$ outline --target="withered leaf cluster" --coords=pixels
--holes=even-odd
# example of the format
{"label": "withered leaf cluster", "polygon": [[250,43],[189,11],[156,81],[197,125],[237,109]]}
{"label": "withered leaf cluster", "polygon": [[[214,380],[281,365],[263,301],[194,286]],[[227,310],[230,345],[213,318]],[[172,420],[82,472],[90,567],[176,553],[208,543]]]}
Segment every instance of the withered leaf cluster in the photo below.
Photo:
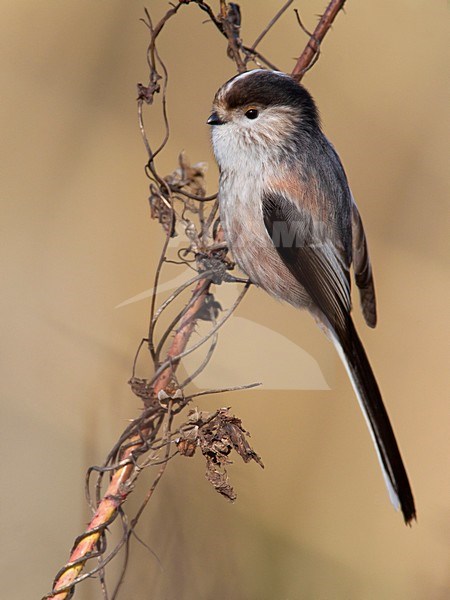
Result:
{"label": "withered leaf cluster", "polygon": [[[152,218],[157,219],[163,226],[164,230],[172,236],[176,235],[174,225],[175,217],[178,216],[179,221],[184,221],[184,213],[189,212],[195,215],[199,213],[199,202],[206,197],[206,190],[205,175],[207,168],[207,163],[201,162],[193,165],[182,151],[178,157],[179,167],[161,180],[150,183],[150,195],[149,199]],[[194,238],[196,234],[194,224],[187,221],[183,224],[187,238]],[[173,205],[174,200],[180,200],[184,208],[180,215],[174,214]]]}
{"label": "withered leaf cluster", "polygon": [[206,460],[206,478],[220,494],[232,501],[238,496],[229,482],[226,466],[232,463],[229,456],[233,449],[246,463],[253,460],[262,467],[264,466],[260,457],[252,448],[247,439],[249,434],[242,426],[241,420],[230,414],[228,408],[222,408],[212,414],[194,409],[190,411],[188,421],[177,442],[178,449],[181,454],[187,456],[193,456],[198,446]]}

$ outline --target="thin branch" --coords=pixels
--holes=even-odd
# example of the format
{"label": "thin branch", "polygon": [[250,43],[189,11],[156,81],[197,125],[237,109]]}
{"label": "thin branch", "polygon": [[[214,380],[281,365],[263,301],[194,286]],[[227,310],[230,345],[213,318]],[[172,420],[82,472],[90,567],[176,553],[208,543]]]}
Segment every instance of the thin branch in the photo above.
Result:
{"label": "thin branch", "polygon": [[230,392],[235,391],[240,391],[257,387],[262,386],[261,382],[254,382],[256,383],[247,384],[236,386],[228,387],[213,389],[206,390],[194,393],[186,397],[186,401],[187,401],[200,396],[207,395]]}
{"label": "thin branch", "polygon": [[231,307],[222,318],[205,336],[192,346],[187,349],[183,348],[180,352],[176,352],[176,348],[172,345],[167,355],[168,359],[160,366],[154,376],[154,381],[155,379],[158,383],[162,374],[167,373],[174,367],[178,366],[181,359],[190,354],[196,350],[210,339],[224,324],[232,315],[239,304],[250,287],[250,283],[247,281],[242,291]]}
{"label": "thin branch", "polygon": [[[201,363],[193,373],[187,377],[184,381],[180,383],[180,389],[183,389],[197,377],[202,373],[210,361],[212,357],[216,347],[218,340],[218,333],[216,332],[213,336],[210,346],[207,351],[206,355]],[[210,307],[210,317],[212,322],[214,323],[214,310]]]}
{"label": "thin branch", "polygon": [[218,17],[215,16],[210,6],[205,2],[201,0],[194,0],[197,6],[208,14],[211,20],[219,31],[228,41],[228,56],[234,60],[239,73],[247,71],[246,62],[241,56],[242,42],[240,38],[240,10],[239,5],[232,3],[228,3],[224,0],[220,0],[220,11]]}
{"label": "thin branch", "polygon": [[156,349],[156,359],[159,363],[159,357],[161,353],[163,347],[167,339],[174,330],[176,325],[189,310],[191,306],[195,303],[198,298],[203,292],[206,286],[209,287],[208,281],[204,280],[202,286],[196,288],[191,298],[188,302],[183,308],[173,319],[165,331],[161,336],[160,340]]}
{"label": "thin branch", "polygon": [[251,51],[255,51],[256,48],[261,41],[270,30],[280,18],[293,2],[295,0],[288,0],[283,7],[279,10],[260,34],[252,45],[250,49]]}
{"label": "thin branch", "polygon": [[204,197],[193,194],[190,193],[185,190],[180,189],[175,186],[169,184],[169,187],[171,191],[183,195],[188,198],[191,199],[201,202],[209,202],[217,199],[218,194],[216,193],[209,196],[204,196]]}
{"label": "thin branch", "polygon": [[204,279],[212,274],[209,270],[208,272],[197,273],[196,275],[184,283],[180,286],[160,305],[158,309],[151,318],[152,326],[155,326],[159,318],[165,309],[186,289],[201,279]]}
{"label": "thin branch", "polygon": [[246,54],[246,60],[248,61],[252,60],[254,62],[259,66],[262,66],[258,63],[261,62],[267,67],[273,70],[280,70],[274,63],[270,61],[258,51],[254,50],[246,45],[242,45],[242,49]]}
{"label": "thin branch", "polygon": [[[156,305],[156,299],[159,281],[167,250],[171,237],[170,233],[174,223],[174,214],[173,207],[171,207],[171,223],[166,232],[166,235],[160,255],[154,278],[150,312],[150,321],[147,342],[148,340],[148,347],[154,362],[156,362],[155,346],[153,338],[155,324],[156,322],[154,318]],[[136,362],[137,355],[133,367],[133,373]]]}
{"label": "thin branch", "polygon": [[319,52],[320,46],[325,36],[329,30],[334,20],[339,12],[345,4],[345,0],[331,0],[327,7],[318,24],[311,36],[305,48],[298,59],[294,68],[291,74],[299,83],[304,75],[311,66],[315,58]]}

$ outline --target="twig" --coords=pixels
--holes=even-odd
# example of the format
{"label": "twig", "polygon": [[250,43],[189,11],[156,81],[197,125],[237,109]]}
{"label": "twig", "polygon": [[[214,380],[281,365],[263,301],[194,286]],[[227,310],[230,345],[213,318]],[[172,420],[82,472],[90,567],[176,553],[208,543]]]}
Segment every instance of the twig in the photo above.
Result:
{"label": "twig", "polygon": [[291,74],[299,83],[304,75],[311,66],[315,57],[319,54],[320,45],[331,26],[338,13],[343,7],[345,3],[345,0],[331,0],[309,40],[305,48],[298,59],[294,68]]}
{"label": "twig", "polygon": [[[251,283],[247,282],[242,291],[231,307],[217,324],[200,340],[188,349],[184,348],[178,352],[176,347],[172,344],[167,356],[168,356],[167,360],[161,365],[155,374],[154,378],[157,382],[165,372],[169,372],[171,368],[178,365],[181,359],[195,351],[201,346],[223,326],[226,321],[230,318],[248,290]],[[195,326],[195,316],[192,320]],[[190,330],[189,335],[193,332]],[[167,384],[169,380],[167,379]]]}
{"label": "twig", "polygon": [[283,6],[276,14],[269,23],[264,29],[258,36],[255,41],[250,48],[251,51],[255,51],[256,48],[261,41],[274,25],[289,7],[293,2],[295,0],[288,0]]}
{"label": "twig", "polygon": [[[206,287],[210,285],[207,280],[203,278],[202,285],[196,287],[194,292],[191,298],[186,305],[174,318],[166,329],[166,331],[162,334],[155,353],[156,361],[159,362],[159,357],[162,349],[167,339],[174,329],[177,324],[187,312],[190,308],[196,301],[198,297],[202,295]],[[165,367],[159,367],[160,369]],[[194,314],[194,319],[196,316]]]}
{"label": "twig", "polygon": [[[174,214],[173,207],[171,207],[171,222],[169,227],[167,228],[166,235],[155,273],[152,293],[150,313],[150,321],[147,342],[148,340],[148,347],[154,362],[156,365],[156,358],[154,341],[153,339],[154,329],[156,322],[155,318],[156,299],[159,280],[162,268],[164,263],[167,250],[171,237],[170,232],[174,222]],[[137,358],[136,358],[133,367],[133,371]]]}
{"label": "twig", "polygon": [[[218,331],[213,336],[210,346],[207,351],[206,355],[201,363],[193,373],[188,376],[185,380],[180,383],[180,389],[183,389],[197,377],[202,373],[210,361],[212,357],[216,347],[218,340]],[[214,315],[213,317],[214,310],[210,308],[211,320],[214,324]]]}
{"label": "twig", "polygon": [[259,61],[269,68],[273,70],[280,70],[274,63],[270,61],[258,51],[254,50],[251,48],[243,44],[242,47],[243,50],[246,54],[246,62],[251,60],[260,66]]}
{"label": "twig", "polygon": [[186,400],[191,400],[191,399],[205,395],[209,395],[228,392],[236,391],[240,391],[260,386],[261,385],[260,381],[255,383],[247,384],[236,386],[206,390],[194,393],[186,397]]}
{"label": "twig", "polygon": [[181,285],[160,305],[158,309],[151,318],[151,322],[153,327],[155,326],[159,318],[163,312],[184,290],[200,280],[210,276],[212,272],[208,272],[198,273],[193,277],[186,282]]}

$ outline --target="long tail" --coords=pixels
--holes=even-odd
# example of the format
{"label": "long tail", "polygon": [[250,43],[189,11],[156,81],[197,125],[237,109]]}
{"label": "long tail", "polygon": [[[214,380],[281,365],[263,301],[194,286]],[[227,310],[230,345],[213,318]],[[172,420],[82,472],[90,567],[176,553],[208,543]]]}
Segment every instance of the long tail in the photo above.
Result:
{"label": "long tail", "polygon": [[338,340],[335,336],[333,341],[347,370],[370,431],[377,453],[392,504],[397,510],[401,508],[406,525],[416,518],[416,510],[410,484],[390,421],[382,399],[380,391],[363,346],[359,338],[351,318],[349,316],[345,340]]}

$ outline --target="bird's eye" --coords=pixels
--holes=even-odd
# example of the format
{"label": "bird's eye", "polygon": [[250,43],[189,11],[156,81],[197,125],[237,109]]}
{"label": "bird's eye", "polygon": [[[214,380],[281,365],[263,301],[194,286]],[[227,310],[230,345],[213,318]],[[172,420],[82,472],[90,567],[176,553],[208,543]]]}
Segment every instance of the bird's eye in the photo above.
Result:
{"label": "bird's eye", "polygon": [[250,109],[245,112],[245,115],[247,118],[252,120],[257,118],[259,114],[259,111],[256,109]]}

